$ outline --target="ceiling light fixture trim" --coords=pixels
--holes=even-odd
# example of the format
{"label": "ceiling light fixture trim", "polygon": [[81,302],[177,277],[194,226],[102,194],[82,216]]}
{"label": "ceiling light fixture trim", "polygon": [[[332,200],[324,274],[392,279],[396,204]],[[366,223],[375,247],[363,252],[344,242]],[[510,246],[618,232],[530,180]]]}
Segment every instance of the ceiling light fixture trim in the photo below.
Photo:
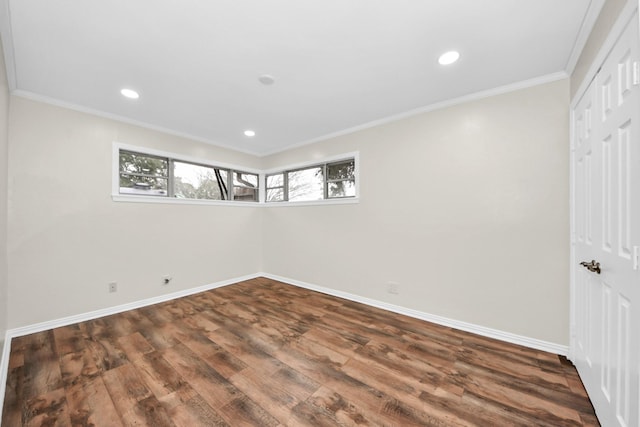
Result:
{"label": "ceiling light fixture trim", "polygon": [[453,50],[444,53],[439,57],[438,62],[442,65],[449,65],[455,63],[460,57],[460,53],[457,51]]}
{"label": "ceiling light fixture trim", "polygon": [[119,92],[125,97],[131,99],[138,99],[139,97],[139,93],[136,91],[128,88],[124,88]]}
{"label": "ceiling light fixture trim", "polygon": [[275,82],[275,78],[271,75],[267,74],[263,74],[258,77],[258,81],[264,85],[271,85]]}

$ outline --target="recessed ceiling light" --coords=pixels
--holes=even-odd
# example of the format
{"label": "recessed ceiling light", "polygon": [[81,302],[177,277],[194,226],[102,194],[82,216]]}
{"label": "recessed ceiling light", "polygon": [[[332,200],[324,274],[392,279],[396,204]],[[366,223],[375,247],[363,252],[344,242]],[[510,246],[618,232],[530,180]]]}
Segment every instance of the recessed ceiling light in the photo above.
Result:
{"label": "recessed ceiling light", "polygon": [[125,88],[121,90],[121,94],[126,97],[132,99],[138,99],[139,97],[139,93],[134,90],[126,88]]}
{"label": "recessed ceiling light", "polygon": [[275,81],[274,77],[268,74],[263,74],[259,76],[258,81],[264,85],[272,85]]}
{"label": "recessed ceiling light", "polygon": [[244,133],[244,135],[248,137],[252,137],[256,135],[255,131],[251,130],[245,130]]}
{"label": "recessed ceiling light", "polygon": [[448,65],[452,64],[458,60],[460,56],[459,52],[455,51],[448,51],[440,56],[438,60],[438,62],[442,65]]}

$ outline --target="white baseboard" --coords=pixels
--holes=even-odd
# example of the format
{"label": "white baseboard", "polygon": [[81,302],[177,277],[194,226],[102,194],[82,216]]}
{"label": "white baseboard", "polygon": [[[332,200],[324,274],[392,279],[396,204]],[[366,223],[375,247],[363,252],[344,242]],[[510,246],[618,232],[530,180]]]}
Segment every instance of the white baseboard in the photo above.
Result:
{"label": "white baseboard", "polygon": [[259,276],[279,281],[296,286],[330,295],[382,309],[448,327],[476,334],[482,336],[547,352],[565,356],[568,354],[568,346],[536,339],[478,325],[427,313],[412,309],[340,291],[315,285],[300,281],[267,273],[260,273]]}
{"label": "white baseboard", "polygon": [[8,374],[8,367],[10,351],[10,343],[11,339],[7,330],[5,334],[5,339],[3,343],[2,351],[0,357],[0,424],[2,416],[4,400],[5,395],[7,378]]}
{"label": "white baseboard", "polygon": [[30,334],[73,324],[111,315],[168,301],[225,286],[259,277],[259,275],[254,274],[221,281],[193,288],[183,290],[150,298],[116,306],[53,320],[25,326],[8,330],[7,332],[11,338]]}

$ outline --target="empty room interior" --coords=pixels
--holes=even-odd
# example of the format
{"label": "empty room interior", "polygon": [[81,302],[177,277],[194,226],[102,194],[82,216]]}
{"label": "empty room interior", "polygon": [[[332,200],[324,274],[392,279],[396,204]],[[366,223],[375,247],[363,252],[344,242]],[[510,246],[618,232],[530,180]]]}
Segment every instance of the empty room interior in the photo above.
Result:
{"label": "empty room interior", "polygon": [[640,426],[640,300],[640,138],[640,46],[637,0],[483,0],[213,1],[205,2],[0,0],[0,349],[0,401],[3,426],[233,425]]}

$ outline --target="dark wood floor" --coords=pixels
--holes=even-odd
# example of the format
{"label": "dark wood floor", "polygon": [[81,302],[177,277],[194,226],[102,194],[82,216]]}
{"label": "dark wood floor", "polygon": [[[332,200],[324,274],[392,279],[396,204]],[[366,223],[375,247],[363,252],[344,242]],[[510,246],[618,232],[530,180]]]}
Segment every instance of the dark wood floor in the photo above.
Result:
{"label": "dark wood floor", "polygon": [[599,425],[574,367],[562,357],[476,336],[266,279],[260,278],[146,308],[13,339],[1,426],[219,426],[331,426],[335,425],[434,426],[562,426]]}

